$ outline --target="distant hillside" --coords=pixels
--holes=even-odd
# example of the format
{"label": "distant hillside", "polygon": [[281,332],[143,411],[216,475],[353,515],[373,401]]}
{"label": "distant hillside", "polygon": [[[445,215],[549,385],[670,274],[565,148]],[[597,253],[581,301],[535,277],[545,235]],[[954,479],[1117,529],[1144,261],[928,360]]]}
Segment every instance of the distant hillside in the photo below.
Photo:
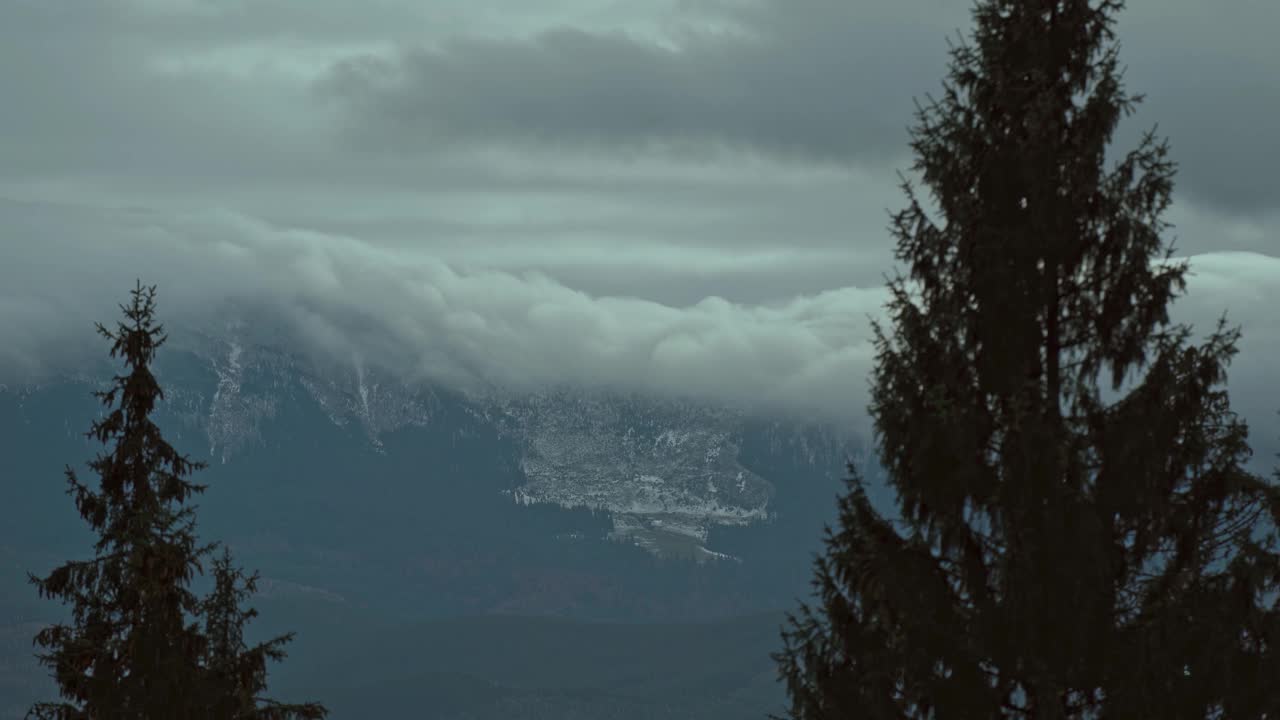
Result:
{"label": "distant hillside", "polygon": [[[331,719],[420,718],[447,720],[591,720],[663,718],[709,720],[755,718],[780,710],[784,698],[768,654],[777,649],[781,614],[767,614],[710,623],[621,624],[507,616],[490,616],[401,624],[388,621],[377,614],[292,591],[253,602],[264,614],[253,629],[255,637],[291,629],[299,633],[286,662],[271,669],[271,694],[282,700],[320,699],[332,710]],[[20,719],[32,700],[52,697],[53,687],[31,657],[31,638],[40,623],[0,624],[0,720]]]}
{"label": "distant hillside", "polygon": [[[196,479],[210,487],[198,500],[201,537],[229,542],[243,563],[270,577],[327,591],[354,603],[375,606],[395,616],[438,617],[498,613],[622,620],[713,619],[785,607],[807,588],[810,554],[817,549],[823,523],[831,520],[845,462],[861,446],[835,429],[666,399],[559,391],[533,396],[467,396],[441,388],[406,384],[369,368],[318,367],[274,349],[215,337],[168,346],[156,369],[167,395],[159,408],[159,424],[181,449],[212,465]],[[90,392],[111,370],[106,366],[39,384],[0,386],[0,431],[7,447],[0,460],[0,542],[21,566],[44,572],[47,558],[87,549],[89,538],[64,490],[63,465],[79,466],[99,450],[82,435],[99,409]]]}
{"label": "distant hillside", "polygon": [[[281,699],[317,697],[328,703],[337,718],[727,718],[762,717],[782,701],[769,654],[777,649],[779,617],[760,613],[787,607],[808,591],[811,558],[833,513],[845,462],[861,445],[832,428],[664,399],[557,391],[535,396],[470,396],[434,387],[410,386],[366,368],[317,368],[273,349],[216,338],[167,347],[155,368],[166,393],[157,420],[175,445],[212,465],[195,479],[210,487],[197,501],[200,538],[228,542],[240,564],[263,575],[259,632],[296,630],[298,638],[270,686]],[[83,436],[99,407],[89,393],[113,368],[105,366],[35,384],[0,386],[0,688],[0,718],[21,717],[32,699],[51,696],[52,686],[32,658],[34,629],[59,617],[58,607],[39,600],[25,577],[87,553],[92,542],[65,491],[64,465],[80,467],[100,449]]]}
{"label": "distant hillside", "polygon": [[777,649],[782,614],[768,614],[712,623],[652,624],[591,623],[543,618],[491,616],[372,628],[344,621],[342,630],[299,642],[290,659],[272,679],[282,697],[325,697],[337,720],[360,717],[513,719],[554,718],[686,718],[704,720],[759,718],[781,710],[784,697],[769,654]]}

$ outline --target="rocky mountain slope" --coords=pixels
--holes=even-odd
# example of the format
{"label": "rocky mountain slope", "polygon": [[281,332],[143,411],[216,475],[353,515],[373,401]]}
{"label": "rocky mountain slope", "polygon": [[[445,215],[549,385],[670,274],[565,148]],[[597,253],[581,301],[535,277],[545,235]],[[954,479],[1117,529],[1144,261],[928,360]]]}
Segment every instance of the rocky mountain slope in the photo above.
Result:
{"label": "rocky mountain slope", "polygon": [[[776,485],[741,462],[741,444],[752,419],[741,412],[692,402],[561,389],[538,394],[487,393],[482,396],[446,396],[431,386],[409,384],[358,364],[320,372],[299,359],[262,345],[248,346],[236,337],[184,337],[185,362],[167,364],[158,369],[192,375],[211,372],[217,381],[179,381],[170,387],[170,397],[186,429],[206,437],[210,456],[223,464],[263,443],[265,429],[286,401],[312,402],[332,424],[366,440],[375,451],[386,452],[381,438],[406,428],[427,428],[450,402],[516,445],[524,482],[504,493],[519,505],[545,504],[607,512],[613,523],[612,538],[634,542],[659,554],[674,553],[698,559],[727,557],[704,546],[713,527],[769,522]],[[772,433],[751,440],[768,442],[773,452],[798,452],[811,467],[838,474],[845,457],[861,457],[851,438],[841,437],[834,428],[789,426],[776,422]]]}
{"label": "rocky mountain slope", "polygon": [[[182,449],[211,463],[201,479],[212,488],[201,501],[201,523],[207,535],[230,541],[251,565],[269,570],[285,586],[317,588],[345,598],[398,597],[397,605],[425,611],[505,611],[612,617],[709,616],[777,609],[805,591],[809,558],[833,512],[846,460],[867,461],[855,437],[841,429],[790,422],[685,400],[559,388],[540,393],[466,392],[406,380],[356,362],[318,364],[231,329],[217,334],[176,334],[154,365],[167,394],[158,419]],[[81,462],[98,450],[82,436],[97,408],[89,393],[116,369],[104,364],[40,383],[0,385],[0,436],[15,442],[0,455],[0,500],[0,547],[46,551],[83,531],[61,488],[61,466]]]}

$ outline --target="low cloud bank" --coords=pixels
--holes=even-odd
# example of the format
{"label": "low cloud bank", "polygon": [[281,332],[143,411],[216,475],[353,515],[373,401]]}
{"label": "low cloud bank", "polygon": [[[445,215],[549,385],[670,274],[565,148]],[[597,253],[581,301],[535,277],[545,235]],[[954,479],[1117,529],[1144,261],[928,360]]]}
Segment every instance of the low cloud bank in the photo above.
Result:
{"label": "low cloud bank", "polygon": [[885,301],[884,289],[843,288],[770,306],[746,306],[711,297],[684,308],[624,297],[592,297],[535,273],[480,271],[463,274],[424,253],[375,247],[350,238],[277,228],[245,216],[228,212],[173,215],[8,203],[0,205],[4,243],[18,250],[0,271],[0,333],[10,340],[0,347],[0,365],[8,374],[41,372],[60,354],[78,355],[93,347],[92,321],[114,319],[114,308],[137,278],[159,285],[161,317],[172,327],[203,326],[246,314],[285,331],[283,341],[336,360],[359,362],[466,387],[530,390],[555,384],[688,396],[841,419],[860,416],[872,354],[867,317]]}
{"label": "low cloud bank", "polygon": [[[688,396],[864,426],[868,373],[874,360],[869,317],[883,317],[884,288],[840,288],[771,305],[742,305],[711,297],[682,308],[634,298],[590,296],[538,274],[489,271],[462,273],[422,252],[375,247],[352,238],[279,228],[237,213],[209,212],[183,215],[0,201],[0,246],[5,249],[0,282],[0,377],[31,376],[103,348],[92,332],[93,320],[111,320],[135,278],[159,285],[161,318],[172,328],[222,322],[232,315],[282,329],[281,342],[335,361],[379,365],[391,371],[468,388],[504,388],[518,391],[556,385]],[[1280,327],[1273,314],[1280,301],[1280,259],[1251,252],[1193,255],[1187,295],[1175,305],[1174,319],[1192,322],[1203,335],[1223,311],[1246,331],[1229,379],[1236,407],[1250,420],[1258,452],[1274,452],[1280,429],[1270,361],[1280,349]]]}

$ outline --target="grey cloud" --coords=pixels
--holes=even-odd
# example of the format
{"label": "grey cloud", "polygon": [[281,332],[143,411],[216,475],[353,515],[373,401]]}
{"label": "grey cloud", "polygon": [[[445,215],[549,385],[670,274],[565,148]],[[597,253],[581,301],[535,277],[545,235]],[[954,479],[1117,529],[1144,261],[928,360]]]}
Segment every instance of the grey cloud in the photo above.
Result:
{"label": "grey cloud", "polygon": [[304,94],[290,95],[289,89],[265,73],[249,83],[228,74],[210,72],[181,74],[160,72],[155,65],[174,41],[161,33],[151,35],[126,21],[131,16],[111,10],[111,3],[65,3],[55,0],[49,4],[21,2],[0,4],[0,64],[21,71],[0,73],[0,92],[5,108],[0,115],[0,177],[11,183],[90,180],[126,181],[141,177],[164,178],[170,183],[189,183],[193,177],[229,185],[252,174],[254,153],[277,159],[299,146],[299,114],[305,119]]}
{"label": "grey cloud", "polygon": [[[373,247],[359,239],[277,228],[241,214],[127,212],[0,202],[1,241],[9,261],[0,267],[0,335],[9,340],[0,351],[0,364],[9,376],[42,368],[55,353],[84,353],[95,345],[90,323],[105,318],[137,276],[160,284],[163,318],[173,327],[202,327],[231,313],[253,312],[254,321],[282,329],[278,340],[338,361],[359,362],[467,388],[492,386],[524,390],[564,384],[692,397],[848,423],[866,432],[867,377],[873,361],[868,316],[883,317],[884,289],[846,287],[765,304],[733,303],[713,296],[682,306],[616,296],[593,296],[536,273],[487,270],[461,272],[429,254]],[[1213,253],[1193,256],[1188,295],[1175,304],[1174,319],[1191,321],[1204,333],[1223,310],[1245,327],[1245,340],[1230,379],[1237,405],[1252,422],[1258,447],[1273,448],[1279,431],[1269,360],[1280,351],[1280,334],[1270,316],[1280,297],[1280,258],[1252,253]]]}
{"label": "grey cloud", "polygon": [[[1280,184],[1273,181],[1273,169],[1280,164],[1280,144],[1274,141],[1273,119],[1280,114],[1280,43],[1275,42],[1275,28],[1280,26],[1280,3],[1206,3],[1195,0],[1130,0],[1117,16],[1116,32],[1128,90],[1146,96],[1135,115],[1123,122],[1113,147],[1119,154],[1134,146],[1140,133],[1158,124],[1158,133],[1170,139],[1173,159],[1179,163],[1178,197],[1222,211],[1263,215],[1280,210]],[[892,42],[881,48],[882,68],[892,68],[891,77],[922,101],[926,93],[937,94],[943,74],[943,35],[953,37],[956,29],[968,36],[973,25],[967,11],[973,4],[938,0],[877,6],[833,0],[808,0],[800,2],[725,3],[749,26],[779,38],[778,49],[800,47],[810,42],[830,43],[832,55],[850,52],[843,43],[848,29],[869,15],[882,16],[916,29],[910,34],[891,33]],[[845,91],[860,92],[862,86],[848,84]],[[1280,251],[1280,237],[1267,250]],[[805,12],[811,4],[819,12]]]}
{"label": "grey cloud", "polygon": [[[375,248],[354,239],[274,228],[251,218],[229,213],[204,213],[176,216],[2,203],[0,223],[8,229],[0,242],[17,251],[0,272],[0,334],[18,341],[6,344],[0,357],[10,373],[38,370],[53,352],[83,352],[95,318],[111,309],[135,276],[160,283],[164,313],[171,326],[210,324],[219,313],[252,311],[257,321],[284,328],[283,338],[325,357],[364,363],[470,388],[494,385],[516,391],[565,384],[687,396],[852,421],[870,353],[864,318],[883,301],[882,290],[842,289],[767,306],[735,304],[713,297],[682,307],[623,297],[594,297],[537,274],[494,271],[459,272],[428,255]],[[833,398],[832,387],[847,388],[851,394]],[[78,268],[70,277],[60,272],[65,263]]]}
{"label": "grey cloud", "polygon": [[866,20],[845,16],[837,33],[817,17],[808,36],[762,39],[715,33],[684,33],[679,48],[664,47],[651,39],[562,28],[522,40],[454,39],[436,47],[407,51],[395,57],[362,56],[337,64],[320,91],[345,103],[353,111],[358,141],[372,145],[431,147],[438,143],[461,139],[597,146],[606,150],[664,148],[675,153],[766,152],[819,163],[882,162],[899,154],[906,143],[912,91],[900,78],[937,68],[942,49],[894,59],[894,73],[885,72],[884,56],[893,46],[916,44],[927,49],[923,36],[941,40],[932,28],[877,18]]}
{"label": "grey cloud", "polygon": [[[1280,115],[1280,51],[1276,52],[1270,65],[1240,63],[1225,53],[1207,52],[1192,54],[1171,52],[1160,58],[1160,68],[1130,73],[1129,81],[1135,91],[1146,91],[1147,97],[1140,110],[1128,124],[1132,126],[1142,119],[1144,127],[1158,123],[1158,133],[1169,138],[1172,158],[1179,164],[1177,191],[1202,204],[1233,213],[1261,214],[1280,210],[1280,184],[1274,181],[1275,169],[1280,162],[1280,146],[1275,137],[1275,118]],[[1271,248],[1280,248],[1280,238],[1276,238]]]}
{"label": "grey cloud", "polygon": [[[360,348],[375,361],[464,378],[471,371],[509,382],[547,382],[566,376],[739,397],[772,387],[777,405],[861,412],[867,364],[864,312],[877,312],[880,277],[893,266],[885,210],[902,206],[892,170],[903,166],[913,98],[937,89],[946,66],[945,37],[970,26],[967,3],[944,0],[856,3],[839,0],[686,0],[673,5],[605,0],[404,2],[146,0],[95,3],[0,1],[0,64],[15,71],[0,74],[0,197],[57,200],[64,205],[0,203],[0,354],[6,367],[41,366],[55,353],[99,349],[89,329],[139,275],[160,281],[166,315],[192,319],[223,298],[264,307],[312,347],[343,355]],[[1280,146],[1267,140],[1275,110],[1278,4],[1135,0],[1120,18],[1130,88],[1149,93],[1117,144],[1126,148],[1137,129],[1159,121],[1183,167],[1172,213],[1181,250],[1204,258],[1229,249],[1262,253],[1235,257],[1179,306],[1205,309],[1203,328],[1228,304],[1247,332],[1231,381],[1263,441],[1277,435],[1265,363],[1280,347],[1272,332],[1280,203],[1270,177]],[[79,208],[77,204],[155,207],[132,213]]]}
{"label": "grey cloud", "polygon": [[[0,75],[0,194],[44,197],[104,195],[108,201],[185,206],[222,203],[291,222],[310,222],[283,206],[362,207],[379,196],[466,191],[493,192],[493,203],[523,203],[512,194],[561,190],[589,200],[606,190],[625,193],[645,204],[719,203],[726,194],[725,176],[683,182],[627,176],[627,168],[660,156],[687,167],[733,167],[754,152],[779,167],[816,164],[889,170],[907,165],[906,136],[914,98],[937,89],[946,64],[945,38],[970,26],[967,4],[938,0],[876,4],[813,0],[687,0],[674,7],[576,0],[537,4],[546,17],[513,0],[482,14],[466,2],[415,3],[384,0],[359,6],[328,0],[300,7],[284,0],[85,3],[53,1],[0,3],[0,63],[20,71]],[[1119,30],[1131,87],[1149,95],[1117,146],[1128,147],[1139,129],[1159,121],[1182,165],[1177,195],[1199,205],[1260,216],[1280,206],[1279,186],[1270,179],[1280,146],[1267,140],[1280,100],[1270,77],[1280,70],[1280,51],[1265,30],[1280,22],[1280,6],[1256,4],[1219,9],[1186,0],[1142,0],[1122,11]],[[511,174],[474,158],[510,144],[544,164],[542,170]],[[273,63],[306,59],[316,74],[345,54],[317,93],[308,90],[308,74],[289,74]],[[665,32],[602,29],[614,17],[653,17]],[[574,154],[606,171],[592,178],[562,174],[558,167]],[[350,199],[324,205],[309,199],[325,193]],[[355,145],[334,144],[342,123]],[[864,226],[879,232],[884,222],[878,214]],[[417,43],[427,49],[393,51]]]}
{"label": "grey cloud", "polygon": [[[906,128],[912,121],[912,99],[938,93],[946,62],[946,39],[972,27],[962,3],[898,3],[882,6],[822,0],[691,4],[743,30],[739,33],[675,32],[675,50],[646,37],[563,28],[525,39],[456,39],[391,55],[363,55],[337,64],[321,87],[351,112],[352,137],[367,147],[430,149],[444,143],[501,141],[677,153],[762,152],[805,162],[870,165],[905,164]],[[1270,79],[1280,72],[1280,45],[1258,39],[1257,27],[1280,24],[1280,9],[1250,4],[1248,12],[1211,12],[1191,2],[1133,2],[1120,16],[1120,35],[1129,86],[1149,99],[1121,136],[1127,148],[1140,131],[1159,121],[1183,167],[1179,186],[1195,201],[1244,212],[1280,207],[1280,189],[1269,177],[1280,158],[1280,145],[1269,141],[1271,120],[1280,110],[1280,87]]]}
{"label": "grey cloud", "polygon": [[[78,17],[69,3],[0,4],[0,60],[28,72],[0,75],[0,95],[8,99],[0,123],[0,197],[169,208],[231,207],[290,226],[356,234],[395,247],[430,248],[459,263],[512,269],[531,267],[602,294],[623,292],[670,302],[693,302],[708,290],[748,302],[826,288],[834,278],[862,285],[877,282],[886,260],[883,250],[860,256],[856,250],[881,235],[890,183],[734,154],[699,160],[696,153],[677,158],[637,152],[622,158],[570,148],[511,148],[449,142],[426,153],[370,153],[332,145],[329,117],[312,96],[275,73],[200,67],[162,73],[155,62],[199,51],[270,35],[264,30],[238,39],[233,32],[256,11],[263,26],[279,27],[280,4],[220,4],[229,17],[207,17],[208,3],[160,4],[164,12],[139,10],[148,4],[93,5]],[[744,262],[768,252],[777,257],[769,271],[744,269]],[[616,259],[624,254],[635,261],[620,267]]]}

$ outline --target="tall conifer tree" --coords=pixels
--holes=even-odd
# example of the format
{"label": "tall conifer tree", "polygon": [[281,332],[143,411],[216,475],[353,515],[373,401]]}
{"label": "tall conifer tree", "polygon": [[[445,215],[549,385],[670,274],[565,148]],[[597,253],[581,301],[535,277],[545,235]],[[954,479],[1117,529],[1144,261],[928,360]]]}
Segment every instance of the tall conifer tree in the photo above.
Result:
{"label": "tall conifer tree", "polygon": [[[108,447],[88,465],[101,478],[97,490],[81,482],[69,466],[66,471],[69,490],[81,515],[98,536],[92,559],[66,562],[44,578],[30,577],[40,594],[72,605],[72,622],[43,628],[36,636],[40,661],[52,670],[63,702],[36,703],[28,715],[43,719],[140,720],[259,717],[241,704],[236,714],[226,715],[213,699],[234,691],[210,665],[210,659],[226,659],[227,644],[211,644],[197,618],[211,608],[234,627],[236,639],[244,617],[227,609],[241,598],[217,594],[227,582],[221,575],[210,601],[201,602],[188,587],[213,545],[197,545],[191,497],[205,489],[186,478],[204,466],[178,453],[162,436],[151,415],[163,394],[149,367],[165,338],[162,327],[154,323],[155,288],[138,285],[115,330],[97,324],[98,332],[112,342],[111,356],[123,359],[126,372],[113,378],[110,389],[94,393],[108,411],[93,423],[87,435]],[[265,717],[324,717],[322,706],[295,707],[292,715],[269,714]],[[255,693],[261,686],[252,674],[247,681]],[[261,666],[261,650],[248,663]]]}
{"label": "tall conifer tree", "polygon": [[[871,406],[880,458],[897,497],[901,520],[888,520],[874,509],[855,471],[815,570],[815,601],[790,617],[778,659],[794,718],[1117,718],[1280,718],[1280,557],[1276,551],[1280,488],[1245,470],[1247,427],[1231,410],[1223,382],[1240,333],[1223,320],[1202,344],[1190,343],[1191,328],[1169,323],[1167,306],[1184,288],[1186,265],[1161,238],[1174,175],[1167,144],[1150,134],[1108,170],[1103,153],[1119,120],[1141,98],[1123,92],[1111,26],[1119,0],[986,0],[975,6],[975,41],[955,46],[943,97],[919,109],[911,147],[938,211],[931,218],[906,180],[907,208],[892,217],[898,259],[911,269],[890,284],[890,332],[876,324],[877,359]],[[1103,399],[1104,381],[1117,399]]]}

